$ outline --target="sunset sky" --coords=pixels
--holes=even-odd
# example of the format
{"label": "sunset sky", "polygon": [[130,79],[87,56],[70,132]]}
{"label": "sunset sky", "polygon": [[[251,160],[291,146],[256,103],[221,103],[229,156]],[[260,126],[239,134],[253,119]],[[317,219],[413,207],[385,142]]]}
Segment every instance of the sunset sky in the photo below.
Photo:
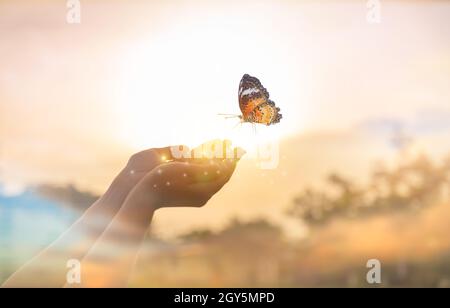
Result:
{"label": "sunset sky", "polygon": [[[416,150],[443,156],[450,147],[450,18],[450,3],[443,1],[382,1],[382,17],[380,25],[366,22],[366,1],[153,1],[81,1],[81,24],[67,24],[65,1],[0,1],[0,181],[4,194],[13,195],[30,185],[42,184],[61,185],[72,183],[83,189],[101,194],[133,153],[143,149],[181,143],[193,146],[210,139],[227,138],[250,151],[229,184],[203,209],[175,209],[160,211],[154,226],[164,234],[186,229],[193,225],[219,226],[231,217],[269,216],[276,217],[301,187],[315,183],[333,169],[357,177],[367,174],[375,161],[393,159],[396,150],[389,141],[393,134],[401,132],[413,138]],[[235,128],[236,120],[224,120],[218,113],[239,113],[237,94],[239,79],[246,73],[258,77],[282,111],[282,123],[269,127],[257,127],[256,136],[250,124]],[[256,141],[266,139],[280,143],[280,163],[278,169],[265,171],[257,169],[252,151]]]}

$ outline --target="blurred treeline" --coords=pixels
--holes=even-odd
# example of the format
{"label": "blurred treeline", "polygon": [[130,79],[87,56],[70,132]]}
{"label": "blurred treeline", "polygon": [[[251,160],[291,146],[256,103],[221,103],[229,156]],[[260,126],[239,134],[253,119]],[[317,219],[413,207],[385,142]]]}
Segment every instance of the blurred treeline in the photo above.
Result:
{"label": "blurred treeline", "polygon": [[439,165],[435,165],[426,155],[421,155],[410,162],[406,162],[390,169],[382,165],[378,166],[371,176],[367,185],[357,185],[339,174],[332,174],[327,178],[331,193],[327,192],[307,189],[294,199],[289,214],[300,218],[311,225],[323,224],[336,217],[361,217],[378,213],[405,210],[417,210],[433,204],[441,200],[448,199],[450,187],[450,156]]}
{"label": "blurred treeline", "polygon": [[422,154],[413,160],[402,162],[391,168],[379,164],[365,183],[355,183],[338,174],[331,174],[327,179],[328,185],[321,190],[306,189],[293,200],[286,215],[308,226],[309,232],[305,238],[296,240],[288,239],[280,227],[263,220],[244,222],[233,220],[224,230],[217,232],[198,230],[182,236],[174,243],[153,239],[142,253],[131,284],[137,286],[170,287],[300,287],[304,286],[319,287],[331,286],[356,287],[371,287],[366,281],[366,261],[377,257],[382,263],[382,286],[437,287],[450,287],[450,227],[446,226],[450,215],[449,181],[450,177],[450,157],[437,164]]}

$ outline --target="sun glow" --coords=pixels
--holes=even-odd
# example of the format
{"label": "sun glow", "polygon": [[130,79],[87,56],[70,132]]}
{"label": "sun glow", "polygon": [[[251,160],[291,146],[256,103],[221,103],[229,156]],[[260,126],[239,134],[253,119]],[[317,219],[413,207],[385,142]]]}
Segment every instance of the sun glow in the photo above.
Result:
{"label": "sun glow", "polygon": [[[299,128],[299,97],[281,92],[291,84],[291,91],[298,87],[299,80],[282,81],[278,78],[290,67],[289,60],[279,48],[271,48],[263,43],[266,35],[270,34],[270,27],[264,23],[262,17],[257,26],[264,24],[265,31],[255,31],[253,37],[238,35],[242,29],[255,27],[253,19],[251,24],[243,13],[231,13],[235,18],[230,22],[230,12],[218,12],[209,15],[208,19],[200,19],[201,12],[184,12],[183,23],[173,23],[152,33],[146,38],[129,45],[120,56],[121,66],[120,70],[118,113],[121,137],[126,143],[138,148],[171,144],[184,144],[194,146],[212,139],[228,139],[248,150],[263,140],[276,140]],[[225,119],[220,113],[240,114],[237,96],[238,82],[245,72],[259,77],[271,94],[271,98],[278,103],[284,116],[281,123],[267,127],[263,125],[239,124],[239,118]],[[295,114],[295,123],[289,121],[289,114]],[[189,18],[193,22],[185,22]]]}

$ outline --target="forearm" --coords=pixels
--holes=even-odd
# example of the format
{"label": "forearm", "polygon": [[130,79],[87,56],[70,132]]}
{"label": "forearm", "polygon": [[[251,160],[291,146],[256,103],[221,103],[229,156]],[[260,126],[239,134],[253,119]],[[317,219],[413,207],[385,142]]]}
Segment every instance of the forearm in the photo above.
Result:
{"label": "forearm", "polygon": [[155,209],[153,202],[150,195],[139,193],[134,194],[130,192],[130,196],[126,200],[121,208],[110,224],[89,251],[83,259],[81,263],[81,284],[66,284],[67,287],[123,287],[127,285],[131,273],[135,264],[136,258],[144,240]]}
{"label": "forearm", "polygon": [[116,178],[103,196],[87,209],[85,213],[67,230],[57,239],[50,245],[18,270],[1,286],[5,287],[24,286],[33,286],[33,275],[39,272],[39,281],[35,281],[39,286],[60,287],[66,283],[67,265],[68,260],[74,259],[81,260],[95,243],[97,239],[105,230],[119,210],[129,192],[129,185],[134,185],[132,179],[126,176],[123,170]]}

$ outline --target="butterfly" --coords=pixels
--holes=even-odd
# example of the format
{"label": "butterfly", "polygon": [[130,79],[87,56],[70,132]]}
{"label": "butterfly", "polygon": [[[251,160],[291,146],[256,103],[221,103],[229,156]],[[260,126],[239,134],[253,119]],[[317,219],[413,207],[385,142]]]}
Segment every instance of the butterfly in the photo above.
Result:
{"label": "butterfly", "polygon": [[279,112],[280,108],[276,107],[274,102],[270,100],[268,91],[264,88],[259,80],[255,77],[245,74],[240,81],[238,93],[239,105],[242,115],[237,116],[244,122],[264,124],[268,126],[280,122],[282,116]]}

